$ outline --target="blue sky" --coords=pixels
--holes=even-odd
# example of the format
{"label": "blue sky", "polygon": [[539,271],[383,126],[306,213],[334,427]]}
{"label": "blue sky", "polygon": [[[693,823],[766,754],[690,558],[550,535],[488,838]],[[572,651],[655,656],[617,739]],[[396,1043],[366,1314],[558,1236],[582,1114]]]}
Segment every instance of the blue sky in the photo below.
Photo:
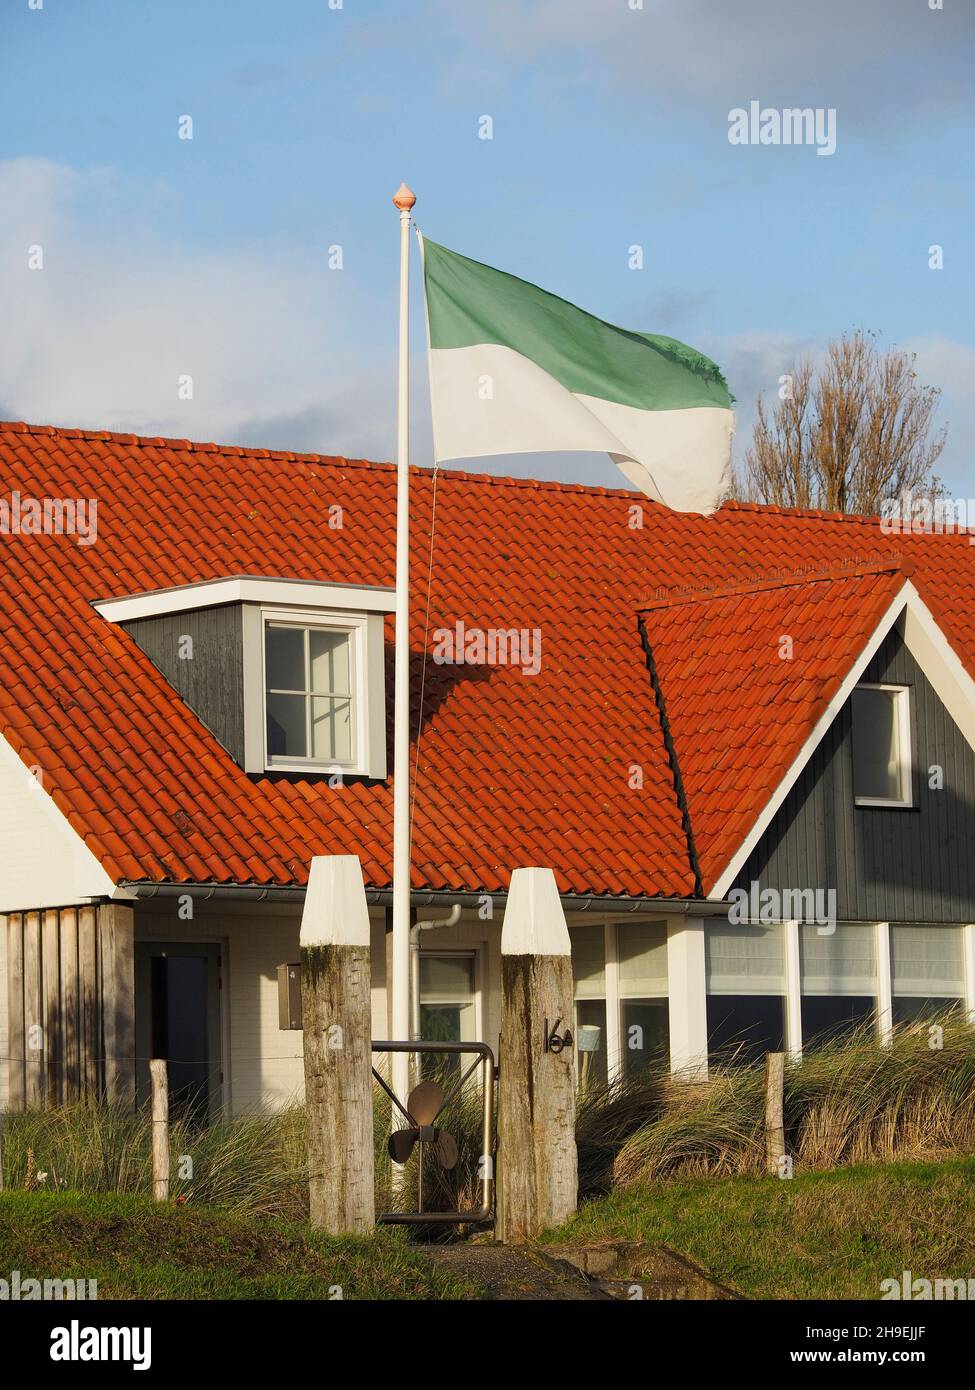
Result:
{"label": "blue sky", "polygon": [[[618,324],[681,337],[718,359],[739,402],[738,455],[749,438],[755,393],[773,390],[798,353],[818,353],[829,338],[859,325],[916,352],[923,380],[942,387],[949,444],[940,471],[956,495],[973,493],[975,331],[972,261],[975,7],[952,0],[933,10],[928,0],[738,0],[495,0],[488,5],[430,0],[292,0],[272,6],[261,0],[42,0],[7,0],[0,12],[0,292],[8,308],[0,350],[0,414],[19,418],[387,458],[393,450],[397,224],[389,198],[402,177],[418,192],[417,221],[436,241],[531,279]],[[768,106],[836,107],[837,153],[822,158],[813,147],[731,146],[727,113],[755,99]],[[619,477],[605,458],[540,456],[499,461],[498,469],[617,485]],[[414,459],[428,461],[429,435],[421,313],[414,314]],[[43,246],[44,271],[27,269],[28,246]],[[944,270],[928,269],[929,245],[944,246]],[[644,247],[644,270],[628,269],[628,247]],[[193,400],[177,399],[180,375],[193,375]],[[178,139],[180,116],[193,116],[193,141]],[[328,247],[342,246],[343,269],[328,269]],[[477,138],[482,115],[493,119],[493,140]]]}

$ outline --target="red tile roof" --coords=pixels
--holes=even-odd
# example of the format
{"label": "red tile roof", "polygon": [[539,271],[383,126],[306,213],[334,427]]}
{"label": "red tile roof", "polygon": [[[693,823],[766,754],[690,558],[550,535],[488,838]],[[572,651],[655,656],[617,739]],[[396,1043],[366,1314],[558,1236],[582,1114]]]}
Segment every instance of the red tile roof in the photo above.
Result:
{"label": "red tile roof", "polygon": [[[416,888],[502,892],[517,865],[551,865],[564,893],[642,896],[694,894],[695,880],[637,617],[647,607],[646,624],[674,737],[706,884],[715,878],[762,809],[779,769],[792,761],[903,575],[890,567],[912,558],[915,583],[969,669],[975,674],[975,555],[965,535],[887,537],[876,520],[728,504],[710,518],[677,514],[644,500],[642,528],[632,527],[635,493],[474,475],[450,469],[436,481],[436,533],[430,570],[431,471],[414,470],[411,494],[412,675],[414,720],[425,650],[439,626],[538,628],[542,635],[542,668],[534,678],[512,667],[426,666],[422,734],[416,758],[412,875]],[[393,582],[395,470],[359,461],[13,424],[0,426],[5,495],[98,498],[98,543],[82,547],[70,536],[0,536],[0,607],[6,639],[0,656],[0,729],[27,765],[41,766],[45,789],[115,879],[302,884],[312,854],[356,852],[373,887],[390,883],[391,781],[330,789],[322,779],[245,775],[127,634],[95,612],[91,601],[237,574],[385,585]],[[783,583],[782,572],[872,565],[870,573]],[[686,591],[753,584],[757,577],[774,585],[689,603]],[[773,640],[786,626],[796,641],[793,662],[778,661]],[[328,528],[328,507],[343,507],[343,528]]]}
{"label": "red tile roof", "polygon": [[758,812],[770,800],[812,729],[812,725],[838,690],[906,579],[904,567],[888,562],[886,567],[836,568],[823,576],[734,587],[694,596],[676,596],[650,609],[644,621],[685,793],[695,851],[705,889],[709,890],[748,835]]}

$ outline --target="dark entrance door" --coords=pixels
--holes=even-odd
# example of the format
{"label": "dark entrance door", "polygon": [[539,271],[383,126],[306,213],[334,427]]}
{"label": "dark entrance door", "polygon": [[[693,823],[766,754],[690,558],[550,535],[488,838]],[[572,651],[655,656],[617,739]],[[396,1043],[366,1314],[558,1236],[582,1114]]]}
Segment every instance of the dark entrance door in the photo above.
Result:
{"label": "dark entrance door", "polygon": [[171,1113],[204,1122],[222,1105],[222,1076],[219,1005],[220,947],[215,944],[138,942],[136,946],[136,995],[137,1083],[140,1103],[146,1101],[149,1093],[148,1058],[167,1059]]}

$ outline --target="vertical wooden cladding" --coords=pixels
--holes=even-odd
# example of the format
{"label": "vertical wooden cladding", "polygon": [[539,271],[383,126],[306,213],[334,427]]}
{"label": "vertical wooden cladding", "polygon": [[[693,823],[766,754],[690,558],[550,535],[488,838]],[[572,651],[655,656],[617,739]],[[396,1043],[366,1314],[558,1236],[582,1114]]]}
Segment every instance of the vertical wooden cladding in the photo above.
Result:
{"label": "vertical wooden cladding", "polygon": [[[953,721],[896,626],[883,642],[864,673],[863,682],[908,686],[911,692],[914,807],[910,809],[857,806],[854,798],[851,706],[848,702],[840,711],[741,872],[736,885],[747,888],[753,879],[768,888],[836,888],[838,917],[842,920],[938,923],[975,921],[975,753]],[[941,769],[941,785],[932,778],[935,769]]]}
{"label": "vertical wooden cladding", "polygon": [[[128,621],[122,625],[141,649],[241,766],[244,762],[244,716],[243,627],[242,604],[237,603]],[[184,638],[192,639],[192,660],[184,649]]]}
{"label": "vertical wooden cladding", "polygon": [[25,1036],[25,1008],[24,915],[19,913],[7,915],[5,924],[8,1003],[8,1105],[11,1110],[22,1110],[26,1105]]}
{"label": "vertical wooden cladding", "polygon": [[125,905],[108,904],[6,914],[9,1059],[7,1063],[10,1109],[105,1099],[125,1104],[135,1102],[133,910]]}

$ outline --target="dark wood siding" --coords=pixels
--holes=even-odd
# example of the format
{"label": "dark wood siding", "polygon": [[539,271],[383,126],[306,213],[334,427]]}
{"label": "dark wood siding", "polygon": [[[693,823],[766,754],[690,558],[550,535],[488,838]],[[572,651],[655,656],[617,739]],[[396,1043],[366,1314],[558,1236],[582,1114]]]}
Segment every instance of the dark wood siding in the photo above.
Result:
{"label": "dark wood siding", "polygon": [[[855,807],[853,795],[850,704],[844,706],[743,869],[736,886],[746,887],[753,881],[776,889],[836,888],[839,920],[884,920],[908,922],[975,922],[975,756],[895,628],[879,649],[862,678],[868,682],[887,682],[911,687],[912,744],[914,771],[914,809]],[[929,787],[929,772],[935,765],[943,770],[943,786],[940,791]]]}
{"label": "dark wood siding", "polygon": [[[242,611],[240,604],[231,604],[198,610],[130,621],[123,625],[147,656],[241,766],[244,760]],[[186,635],[193,639],[192,659],[180,657],[180,641]]]}

